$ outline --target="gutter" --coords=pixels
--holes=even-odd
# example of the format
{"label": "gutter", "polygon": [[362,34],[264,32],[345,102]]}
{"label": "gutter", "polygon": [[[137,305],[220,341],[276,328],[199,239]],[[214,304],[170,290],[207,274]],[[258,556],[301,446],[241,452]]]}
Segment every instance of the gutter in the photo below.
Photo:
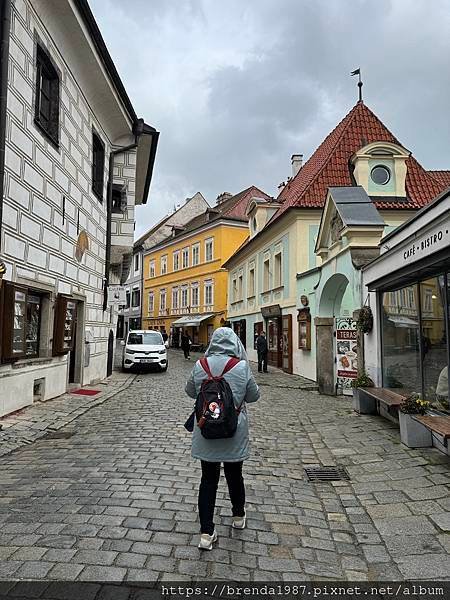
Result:
{"label": "gutter", "polygon": [[[5,161],[6,127],[7,105],[8,79],[9,40],[10,34],[11,10],[11,0],[2,0],[0,3],[1,7],[0,24],[0,251],[2,238],[1,234],[3,209],[4,193]],[[0,281],[5,271],[5,267],[0,260]]]}

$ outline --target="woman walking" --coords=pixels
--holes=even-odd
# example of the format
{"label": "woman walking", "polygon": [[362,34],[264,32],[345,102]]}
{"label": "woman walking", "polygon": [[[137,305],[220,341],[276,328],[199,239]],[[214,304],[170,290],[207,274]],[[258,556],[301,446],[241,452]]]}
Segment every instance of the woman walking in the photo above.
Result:
{"label": "woman walking", "polygon": [[[214,515],[216,496],[220,475],[220,467],[223,462],[232,508],[232,527],[244,530],[246,523],[245,500],[245,490],[242,472],[243,461],[249,457],[249,434],[246,404],[257,401],[259,397],[259,390],[252,375],[244,347],[235,333],[229,328],[220,327],[213,333],[210,344],[205,354],[207,365],[213,377],[220,377],[231,357],[238,359],[235,365],[222,376],[230,387],[238,417],[237,429],[232,437],[216,439],[206,439],[197,423],[194,423],[192,446],[192,456],[201,461],[202,474],[198,499],[198,504],[201,532],[199,548],[210,551],[217,538],[214,522]],[[197,398],[203,381],[209,377],[199,360],[195,365],[186,386],[186,393],[192,398]]]}
{"label": "woman walking", "polygon": [[191,339],[186,329],[182,334],[181,337],[181,349],[183,350],[184,354],[184,358],[190,360],[190,353]]}

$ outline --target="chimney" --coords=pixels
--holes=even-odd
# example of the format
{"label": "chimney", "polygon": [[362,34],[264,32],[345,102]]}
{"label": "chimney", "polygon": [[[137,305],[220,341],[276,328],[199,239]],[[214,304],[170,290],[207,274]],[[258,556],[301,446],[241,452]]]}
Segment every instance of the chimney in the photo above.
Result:
{"label": "chimney", "polygon": [[223,193],[218,195],[216,201],[216,205],[218,205],[222,203],[233,196],[234,195],[228,192],[223,192]]}
{"label": "chimney", "polygon": [[292,177],[295,177],[300,170],[302,166],[303,158],[303,154],[294,154],[291,156],[292,172]]}

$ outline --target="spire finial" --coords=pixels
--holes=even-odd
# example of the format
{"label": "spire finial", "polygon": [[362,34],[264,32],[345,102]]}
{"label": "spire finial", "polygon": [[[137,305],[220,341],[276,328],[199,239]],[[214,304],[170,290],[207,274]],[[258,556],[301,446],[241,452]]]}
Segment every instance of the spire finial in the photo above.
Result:
{"label": "spire finial", "polygon": [[359,102],[362,102],[363,100],[362,93],[362,89],[363,83],[361,79],[361,72],[360,68],[357,68],[357,69],[353,71],[350,73],[352,77],[353,76],[358,75],[358,85],[357,83],[359,90]]}

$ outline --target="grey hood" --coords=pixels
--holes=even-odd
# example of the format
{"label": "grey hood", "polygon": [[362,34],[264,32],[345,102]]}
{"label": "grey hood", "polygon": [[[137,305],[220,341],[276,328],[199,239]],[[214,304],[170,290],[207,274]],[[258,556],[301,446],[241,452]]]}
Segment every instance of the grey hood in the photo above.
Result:
{"label": "grey hood", "polygon": [[220,327],[214,331],[209,346],[205,352],[205,356],[219,355],[232,356],[240,359],[241,360],[248,360],[245,349],[240,339],[232,329],[227,327]]}

